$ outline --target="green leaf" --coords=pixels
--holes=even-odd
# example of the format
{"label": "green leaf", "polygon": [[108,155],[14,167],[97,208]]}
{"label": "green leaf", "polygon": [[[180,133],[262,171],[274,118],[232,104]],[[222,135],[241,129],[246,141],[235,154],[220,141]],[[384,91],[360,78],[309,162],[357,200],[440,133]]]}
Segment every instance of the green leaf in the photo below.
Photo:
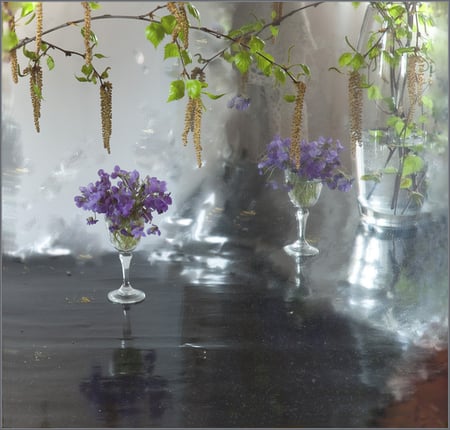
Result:
{"label": "green leaf", "polygon": [[411,187],[413,183],[411,178],[407,178],[403,177],[400,182],[400,188],[403,189],[407,189]]}
{"label": "green leaf", "polygon": [[240,72],[243,74],[247,72],[252,62],[252,58],[249,52],[245,51],[241,51],[234,56],[234,63]]}
{"label": "green leaf", "polygon": [[185,84],[183,80],[177,80],[170,83],[168,102],[175,100],[177,100],[183,98],[185,94]]}
{"label": "green leaf", "polygon": [[395,167],[391,166],[386,167],[383,171],[386,174],[397,174],[397,170],[398,171]]}
{"label": "green leaf", "polygon": [[369,174],[363,175],[361,176],[361,180],[368,181],[373,181],[379,183],[381,180],[381,174],[377,173],[375,174]]}
{"label": "green leaf", "polygon": [[311,74],[309,67],[305,64],[300,64],[301,69],[302,69],[304,74],[306,75],[304,76],[310,76]]}
{"label": "green leaf", "polygon": [[17,35],[15,31],[11,31],[7,30],[8,31],[3,32],[2,39],[2,50],[4,51],[8,51],[15,47],[18,43],[19,41]]}
{"label": "green leaf", "polygon": [[282,84],[284,84],[286,80],[286,71],[279,67],[274,67],[273,71],[275,76],[276,80]]}
{"label": "green leaf", "polygon": [[379,100],[383,98],[383,97],[380,90],[378,86],[374,85],[370,85],[367,90],[368,92],[368,96],[369,100]]}
{"label": "green leaf", "polygon": [[360,53],[356,53],[353,57],[350,63],[354,70],[359,70],[364,64],[365,63],[364,58]]}
{"label": "green leaf", "polygon": [[414,47],[401,47],[396,50],[396,53],[399,55],[401,55],[409,53],[414,53],[416,48]]}
{"label": "green leaf", "polygon": [[34,2],[22,2],[21,18],[22,17],[24,17],[28,15],[34,11],[36,3]]}
{"label": "green leaf", "polygon": [[215,95],[211,93],[203,91],[202,90],[202,94],[204,94],[208,97],[213,100],[216,100],[224,96],[225,94],[225,93],[217,95]]}
{"label": "green leaf", "polygon": [[188,3],[187,7],[188,11],[191,15],[192,16],[200,22],[200,14],[198,10],[193,4],[189,3]]}
{"label": "green leaf", "polygon": [[263,40],[256,36],[252,36],[252,37],[249,42],[250,52],[254,53],[260,51],[261,51],[264,49],[265,43]]}
{"label": "green leaf", "polygon": [[35,52],[27,50],[24,46],[23,51],[24,56],[32,60],[36,61],[38,58],[37,54]]}
{"label": "green leaf", "polygon": [[49,54],[47,57],[46,63],[47,62],[48,69],[51,70],[53,69],[55,65],[54,60]]}
{"label": "green leaf", "polygon": [[266,52],[261,52],[255,56],[257,65],[260,70],[267,76],[270,76],[272,72],[272,68],[274,60],[274,57],[270,54]]}
{"label": "green leaf", "polygon": [[397,134],[397,135],[401,135],[404,132],[405,128],[405,124],[403,120],[400,119],[395,123],[394,128]]}
{"label": "green leaf", "polygon": [[406,156],[404,160],[403,167],[402,177],[406,177],[407,176],[418,172],[422,170],[424,163],[421,157],[412,154],[407,156]]}
{"label": "green leaf", "polygon": [[159,23],[153,22],[147,26],[145,30],[146,36],[147,39],[153,44],[156,49],[158,46],[164,38],[166,33],[165,32],[164,27]]}
{"label": "green leaf", "polygon": [[105,79],[109,77],[108,70],[109,70],[112,68],[108,66],[102,73],[101,76],[102,79]]}
{"label": "green leaf", "polygon": [[405,13],[405,8],[401,5],[394,5],[389,9],[389,13],[392,18],[396,19],[401,16]]}
{"label": "green leaf", "polygon": [[97,2],[89,2],[89,5],[92,10],[95,10],[100,9],[101,5]]}
{"label": "green leaf", "polygon": [[164,52],[164,59],[176,57],[179,57],[179,51],[177,46],[176,43],[169,43],[165,45]]}
{"label": "green leaf", "polygon": [[348,66],[351,62],[353,58],[353,54],[349,52],[346,52],[341,55],[338,61],[339,66],[342,67]]}
{"label": "green leaf", "polygon": [[271,25],[270,27],[270,31],[273,37],[276,38],[278,36],[279,32],[279,28],[280,27]]}
{"label": "green leaf", "polygon": [[187,65],[191,63],[192,63],[192,58],[188,50],[182,50],[181,53],[181,57],[183,61],[184,64]]}
{"label": "green leaf", "polygon": [[352,5],[355,9],[358,8],[361,2],[357,2],[353,1],[352,3],[351,1]]}
{"label": "green leaf", "polygon": [[83,74],[87,77],[92,73],[93,69],[92,63],[88,65],[84,64],[81,70]]}
{"label": "green leaf", "polygon": [[75,75],[75,78],[80,82],[89,82],[88,79],[87,79],[84,77],[79,77]]}
{"label": "green leaf", "polygon": [[284,95],[284,100],[289,103],[295,102],[296,98],[296,95],[286,94],[288,95]]}
{"label": "green leaf", "polygon": [[196,98],[200,97],[201,91],[203,86],[201,82],[197,80],[193,79],[190,79],[186,80],[186,89],[189,97],[192,98]]}
{"label": "green leaf", "polygon": [[171,35],[177,23],[176,18],[172,15],[168,15],[161,18],[161,24],[163,28],[165,33]]}
{"label": "green leaf", "polygon": [[94,54],[94,57],[99,58],[97,59],[107,58],[106,56],[100,53],[96,53],[98,54]]}

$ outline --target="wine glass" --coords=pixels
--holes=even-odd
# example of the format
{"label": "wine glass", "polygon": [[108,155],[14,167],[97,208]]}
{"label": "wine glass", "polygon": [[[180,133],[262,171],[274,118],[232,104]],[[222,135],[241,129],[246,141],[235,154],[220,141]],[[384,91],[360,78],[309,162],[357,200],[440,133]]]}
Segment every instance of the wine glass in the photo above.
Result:
{"label": "wine glass", "polygon": [[297,210],[296,215],[298,226],[298,239],[294,242],[284,247],[285,251],[290,255],[311,256],[319,254],[319,250],[311,245],[306,241],[305,234],[306,226],[309,213],[309,208],[315,205],[319,198],[323,183],[319,180],[308,180],[298,176],[295,172],[287,171],[285,175],[286,182],[290,188],[288,192],[290,200]]}
{"label": "wine glass", "polygon": [[146,296],[143,291],[136,289],[131,286],[129,274],[132,257],[132,252],[140,242],[140,236],[136,237],[131,234],[132,227],[143,226],[144,224],[144,220],[132,221],[128,220],[121,228],[114,227],[107,218],[106,222],[108,227],[110,241],[114,247],[119,253],[119,257],[122,269],[122,276],[123,278],[121,287],[108,293],[108,298],[111,302],[121,304],[131,304],[140,302],[144,300]]}

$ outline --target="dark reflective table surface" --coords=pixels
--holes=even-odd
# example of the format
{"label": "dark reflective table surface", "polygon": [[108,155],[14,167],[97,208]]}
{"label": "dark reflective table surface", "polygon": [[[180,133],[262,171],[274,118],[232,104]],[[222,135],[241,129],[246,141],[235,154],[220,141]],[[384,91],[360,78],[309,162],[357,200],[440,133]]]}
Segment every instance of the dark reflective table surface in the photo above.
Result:
{"label": "dark reflective table surface", "polygon": [[[375,426],[385,407],[408,395],[415,379],[432,377],[432,370],[424,375],[423,362],[437,350],[447,348],[448,294],[447,216],[436,214],[420,223],[415,229],[396,233],[372,231],[361,225],[353,195],[324,190],[318,204],[311,211],[306,235],[320,250],[318,257],[294,258],[284,253],[283,246],[295,239],[295,211],[284,194],[253,187],[253,181],[241,181],[239,169],[215,187],[215,194],[200,193],[184,214],[178,214],[162,228],[168,242],[157,250],[135,252],[130,273],[133,285],[147,293],[145,302],[125,307],[107,302],[106,293],[120,284],[120,264],[116,254],[55,256],[33,255],[23,259],[3,256],[3,427],[25,427],[363,427]],[[232,197],[228,191],[239,186],[239,198]]]}

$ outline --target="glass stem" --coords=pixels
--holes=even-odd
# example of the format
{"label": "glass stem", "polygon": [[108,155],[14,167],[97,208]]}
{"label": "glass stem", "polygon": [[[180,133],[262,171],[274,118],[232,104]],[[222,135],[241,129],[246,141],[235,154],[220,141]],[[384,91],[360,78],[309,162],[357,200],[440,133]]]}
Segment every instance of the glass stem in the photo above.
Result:
{"label": "glass stem", "polygon": [[309,214],[309,210],[306,208],[298,208],[296,215],[297,220],[298,224],[298,231],[299,239],[300,243],[301,243],[306,241],[305,237],[306,225]]}
{"label": "glass stem", "polygon": [[127,288],[125,289],[131,288],[130,280],[129,275],[131,261],[132,257],[132,253],[126,252],[121,252],[120,251],[119,256],[121,262],[123,278],[122,288]]}

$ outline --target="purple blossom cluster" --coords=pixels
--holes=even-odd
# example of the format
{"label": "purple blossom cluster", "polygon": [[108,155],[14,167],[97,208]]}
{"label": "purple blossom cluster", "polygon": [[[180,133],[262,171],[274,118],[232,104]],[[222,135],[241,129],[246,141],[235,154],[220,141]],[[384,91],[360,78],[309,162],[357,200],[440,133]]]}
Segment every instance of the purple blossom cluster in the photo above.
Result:
{"label": "purple blossom cluster", "polygon": [[[111,232],[119,232],[125,236],[138,238],[143,237],[147,234],[160,234],[159,227],[152,223],[154,211],[160,214],[166,212],[172,203],[171,195],[167,191],[165,182],[149,176],[141,179],[138,171],[134,170],[129,172],[122,170],[119,166],[115,166],[113,171],[110,175],[101,168],[98,172],[99,179],[94,183],[90,183],[85,187],[80,187],[81,195],[75,196],[74,200],[77,207],[99,214],[104,214]],[[92,225],[98,222],[95,216],[91,216],[87,218],[87,224]],[[151,224],[145,232],[145,224]],[[111,180],[116,181],[114,185]]]}
{"label": "purple blossom cluster", "polygon": [[[350,177],[341,170],[340,153],[345,149],[339,140],[334,141],[330,138],[319,137],[316,141],[310,141],[302,140],[300,146],[300,167],[298,170],[289,156],[291,142],[290,138],[283,139],[278,135],[267,145],[267,152],[264,158],[258,165],[261,174],[268,170],[273,170],[290,171],[297,174],[301,178],[305,180],[319,180],[327,185],[330,189],[336,189],[346,192],[350,190],[354,179]],[[277,181],[268,181],[273,188],[278,188]]]}
{"label": "purple blossom cluster", "polygon": [[239,94],[230,99],[227,104],[227,107],[231,109],[234,108],[239,111],[244,111],[248,109],[250,105],[251,99],[243,96]]}

